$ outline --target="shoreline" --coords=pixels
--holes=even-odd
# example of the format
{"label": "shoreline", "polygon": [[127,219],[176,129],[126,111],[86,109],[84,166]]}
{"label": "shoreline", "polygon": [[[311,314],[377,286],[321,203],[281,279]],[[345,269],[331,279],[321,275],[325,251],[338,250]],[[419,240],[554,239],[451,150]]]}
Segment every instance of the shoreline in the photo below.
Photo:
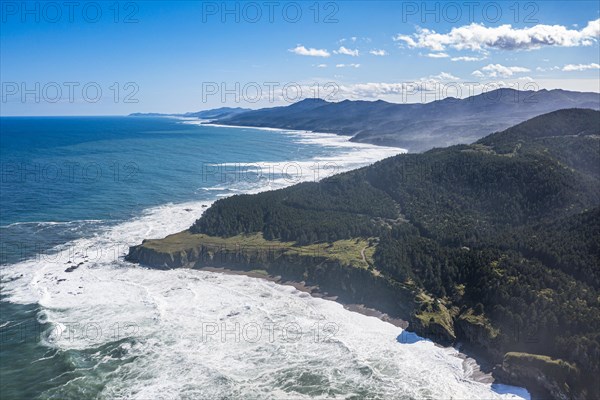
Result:
{"label": "shoreline", "polygon": [[[283,285],[290,285],[315,297],[338,302],[347,310],[369,316],[373,316],[381,320],[402,328],[405,321],[400,320],[396,320],[374,309],[368,308],[361,304],[346,304],[335,296],[328,296],[320,292],[317,287],[311,286],[307,286],[302,282],[297,282],[282,280],[281,277],[266,275],[251,271],[247,272],[230,270],[223,268],[214,268],[214,272],[219,272],[229,274],[245,275],[251,277],[265,279]],[[463,353],[461,349],[457,349],[459,358],[464,358],[463,364],[469,360],[475,360],[477,366],[480,364],[480,358],[475,355],[472,359],[467,353]],[[246,127],[244,126],[224,126],[222,127],[259,129],[277,131],[282,133],[289,132],[293,132],[293,130],[288,130],[276,128]],[[480,379],[488,377],[493,380],[489,374],[482,372],[480,378],[475,378],[476,372],[472,372],[468,379],[480,382]],[[331,133],[323,133],[323,135],[329,135],[337,137],[344,140],[344,136]],[[294,131],[301,134],[303,133],[307,136],[312,133],[309,131],[300,131]],[[366,144],[371,147],[385,148],[388,146],[381,146]],[[197,268],[200,270],[210,270],[207,266],[206,268]],[[218,126],[216,125],[206,124],[206,126]],[[262,188],[257,190],[262,191],[267,190]],[[211,203],[217,200],[215,198]],[[193,210],[184,210],[188,212]]]}
{"label": "shoreline", "polygon": [[[355,136],[328,132],[323,132],[307,130],[286,128],[261,127],[259,126],[231,125],[210,123],[210,120],[202,120],[198,119],[196,120],[187,120],[182,122],[192,125],[217,127],[226,128],[251,129],[295,134],[300,135],[304,134],[309,138],[311,137],[307,135],[331,135],[332,139],[334,137],[341,139],[339,143],[347,143],[347,146],[361,146],[373,148],[379,148],[396,149],[401,150],[396,153],[396,155],[409,153],[408,149],[401,147],[364,142],[353,142],[351,139]],[[197,122],[191,124],[188,122]]]}
{"label": "shoreline", "polygon": [[[222,267],[192,267],[193,270],[224,274],[229,275],[244,276],[256,279],[261,279],[281,285],[291,286],[300,291],[308,294],[315,298],[319,298],[324,300],[333,301],[341,305],[348,311],[358,313],[370,317],[374,317],[391,324],[407,332],[414,333],[409,330],[409,322],[398,318],[390,317],[388,314],[362,304],[345,302],[338,296],[332,296],[322,290],[317,286],[306,285],[305,282],[301,282],[283,279],[281,276],[275,276],[268,273],[266,271],[256,270],[245,271]],[[464,352],[462,344],[451,346],[443,346],[429,339],[421,338],[424,340],[429,340],[437,347],[447,349],[453,349],[457,352],[454,356],[462,360],[462,366],[468,378],[476,382],[486,384],[496,384],[505,385],[495,379],[492,375],[492,369],[493,365],[481,354],[476,351],[471,350]]]}

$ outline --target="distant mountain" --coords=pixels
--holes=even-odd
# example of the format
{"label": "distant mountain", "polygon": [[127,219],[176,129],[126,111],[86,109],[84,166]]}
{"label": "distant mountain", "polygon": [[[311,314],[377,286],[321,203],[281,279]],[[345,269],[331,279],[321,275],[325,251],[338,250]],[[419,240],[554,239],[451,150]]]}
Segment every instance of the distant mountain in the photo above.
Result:
{"label": "distant mountain", "polygon": [[155,113],[132,113],[127,116],[134,117],[154,117],[173,116],[178,116],[178,114],[173,114]]}
{"label": "distant mountain", "polygon": [[205,110],[196,112],[190,112],[182,114],[175,114],[153,113],[135,113],[129,114],[129,116],[140,117],[154,117],[158,116],[175,117],[184,117],[204,119],[211,120],[230,117],[246,112],[253,110],[245,108],[238,107],[234,108],[228,107],[221,107],[221,108]]}
{"label": "distant mountain", "polygon": [[306,130],[352,136],[352,141],[407,148],[410,152],[421,152],[432,148],[473,142],[491,133],[502,130],[536,116],[564,108],[581,108],[600,109],[600,94],[560,90],[520,91],[512,89],[500,89],[463,99],[448,98],[424,104],[398,104],[381,101],[343,101],[334,103],[319,99],[307,99],[288,106],[261,109],[222,116],[215,121],[220,124]]}
{"label": "distant mountain", "polygon": [[245,108],[238,107],[234,108],[228,107],[223,107],[221,108],[213,109],[195,112],[191,112],[183,114],[182,116],[187,117],[194,117],[202,119],[211,119],[228,118],[246,112],[253,110]]}

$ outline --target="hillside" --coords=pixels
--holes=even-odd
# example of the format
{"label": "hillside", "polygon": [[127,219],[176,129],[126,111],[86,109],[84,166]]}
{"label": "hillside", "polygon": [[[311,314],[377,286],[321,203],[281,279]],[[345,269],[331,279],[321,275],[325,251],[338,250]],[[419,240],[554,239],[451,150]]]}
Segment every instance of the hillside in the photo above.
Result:
{"label": "hillside", "polygon": [[[252,195],[239,195],[219,200],[185,233],[185,243],[176,237],[150,241],[130,249],[129,259],[158,267],[218,265],[214,243],[234,239],[237,246],[222,248],[223,265],[253,268],[261,265],[270,273],[324,285],[330,293],[364,303],[410,321],[409,328],[443,343],[465,342],[485,353],[497,365],[496,373],[504,379],[533,389],[549,392],[554,398],[598,398],[600,391],[596,377],[600,372],[600,184],[600,111],[569,109],[542,115],[468,145],[459,145],[418,154],[407,154],[385,159],[368,167],[335,176],[316,183],[304,183],[283,189]],[[240,253],[247,239],[259,237],[258,253]],[[340,258],[339,248],[345,248],[353,262]],[[286,248],[280,259],[271,252],[282,246]],[[318,252],[309,259],[305,258],[307,247]],[[370,252],[362,267],[358,256]]]}
{"label": "hillside", "polygon": [[244,112],[218,119],[216,123],[241,126],[254,126],[317,131],[352,136],[352,141],[401,147],[413,152],[421,152],[432,148],[473,142],[493,132],[502,130],[538,115],[565,108],[581,108],[600,109],[600,95],[596,93],[584,93],[561,90],[519,91],[512,89],[499,89],[462,99],[448,98],[423,104],[398,104],[381,101],[344,101],[332,103],[319,99],[307,99],[291,105]]}

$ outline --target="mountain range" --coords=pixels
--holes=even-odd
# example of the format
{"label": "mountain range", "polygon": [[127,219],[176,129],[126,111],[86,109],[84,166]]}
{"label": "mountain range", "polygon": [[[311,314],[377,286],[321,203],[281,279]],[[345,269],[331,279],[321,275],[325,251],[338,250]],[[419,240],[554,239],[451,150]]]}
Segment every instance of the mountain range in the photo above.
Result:
{"label": "mountain range", "polygon": [[525,91],[503,88],[460,99],[450,97],[427,103],[400,104],[383,101],[350,101],[330,102],[317,98],[305,99],[290,105],[255,110],[226,107],[182,114],[130,114],[134,116],[167,116],[190,117],[208,120],[212,123],[235,126],[264,127],[332,133],[349,136],[351,141],[404,148],[411,152],[421,152],[436,147],[470,143],[494,132],[500,131],[538,115],[566,108],[579,108],[600,109],[600,93],[556,90]]}
{"label": "mountain range", "polygon": [[502,130],[538,115],[565,108],[583,108],[600,109],[600,94],[559,90],[521,91],[510,89],[499,89],[462,99],[449,98],[422,104],[399,104],[382,101],[352,101],[330,102],[320,99],[307,99],[287,106],[261,109],[223,116],[212,122],[226,125],[266,127],[324,132],[352,136],[351,141],[406,148],[409,152],[420,152],[436,147],[444,147],[455,144],[470,143],[491,133]]}

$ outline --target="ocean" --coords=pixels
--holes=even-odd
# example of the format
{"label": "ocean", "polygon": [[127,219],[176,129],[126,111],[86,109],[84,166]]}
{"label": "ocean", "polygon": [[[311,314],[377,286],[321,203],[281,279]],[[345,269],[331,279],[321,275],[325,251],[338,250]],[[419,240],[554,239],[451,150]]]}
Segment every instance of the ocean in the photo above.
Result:
{"label": "ocean", "polygon": [[1,182],[0,203],[1,260],[0,265],[0,398],[5,399],[297,399],[309,398],[380,399],[529,399],[524,389],[475,381],[472,362],[466,363],[455,348],[443,348],[412,334],[411,340],[400,340],[402,329],[378,319],[346,310],[338,303],[313,297],[292,287],[250,277],[191,270],[152,270],[123,261],[128,248],[146,238],[157,238],[188,228],[212,202],[226,196],[275,189],[303,181],[316,180],[400,153],[401,149],[351,143],[346,136],[269,129],[208,126],[195,119],[147,117],[0,117]]}

